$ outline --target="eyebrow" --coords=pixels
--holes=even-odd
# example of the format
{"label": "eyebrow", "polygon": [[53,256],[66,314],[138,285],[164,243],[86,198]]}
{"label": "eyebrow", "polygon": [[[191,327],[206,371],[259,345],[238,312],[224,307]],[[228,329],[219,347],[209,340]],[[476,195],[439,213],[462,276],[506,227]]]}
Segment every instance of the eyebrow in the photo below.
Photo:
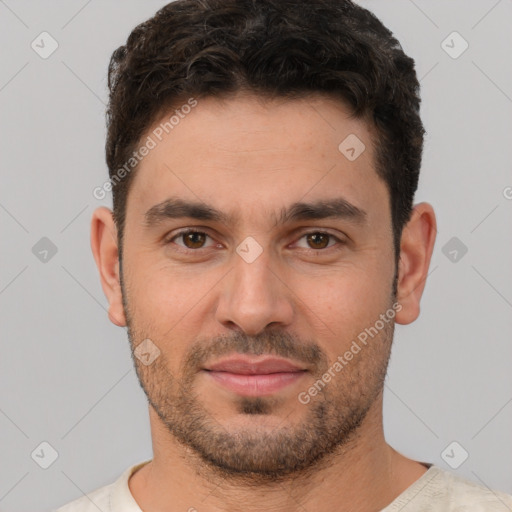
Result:
{"label": "eyebrow", "polygon": [[[295,202],[287,208],[282,208],[279,219],[274,223],[277,226],[296,221],[330,219],[337,219],[346,220],[359,225],[365,224],[367,220],[367,212],[352,204],[342,196],[337,198],[310,202]],[[151,227],[169,219],[191,218],[201,221],[217,222],[228,225],[236,224],[236,218],[205,203],[188,201],[178,198],[169,198],[151,207],[145,214],[145,227]]]}

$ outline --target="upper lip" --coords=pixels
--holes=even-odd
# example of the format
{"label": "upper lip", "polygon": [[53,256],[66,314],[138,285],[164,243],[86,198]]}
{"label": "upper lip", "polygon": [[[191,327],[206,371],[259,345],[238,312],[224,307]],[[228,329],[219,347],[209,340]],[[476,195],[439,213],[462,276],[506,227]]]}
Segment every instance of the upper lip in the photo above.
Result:
{"label": "upper lip", "polygon": [[237,355],[222,360],[207,366],[203,369],[210,371],[222,371],[236,374],[249,375],[270,374],[274,373],[303,371],[307,370],[286,359],[274,357],[252,358],[245,356]]}

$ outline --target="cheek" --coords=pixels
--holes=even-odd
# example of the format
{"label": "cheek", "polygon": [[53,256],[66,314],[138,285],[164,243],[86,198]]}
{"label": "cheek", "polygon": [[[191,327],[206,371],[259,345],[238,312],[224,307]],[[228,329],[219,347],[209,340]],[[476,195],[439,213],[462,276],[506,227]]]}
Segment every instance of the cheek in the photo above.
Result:
{"label": "cheek", "polygon": [[132,301],[136,301],[139,311],[153,316],[152,312],[162,318],[173,316],[181,316],[182,310],[190,309],[193,303],[198,300],[198,296],[204,295],[208,287],[209,277],[207,273],[199,275],[197,270],[189,271],[177,268],[173,265],[161,259],[140,257],[139,264],[135,263],[131,268],[135,269],[131,276],[132,290]]}
{"label": "cheek", "polygon": [[307,322],[313,329],[314,335],[320,343],[324,344],[324,348],[331,358],[335,357],[339,354],[344,352],[346,347],[363,331],[370,326],[374,325],[380,314],[384,313],[390,308],[390,291],[387,276],[383,269],[377,270],[371,267],[360,268],[352,267],[328,276],[318,276],[314,280],[303,276],[297,279],[294,285],[294,291],[300,299],[296,302],[298,310],[297,314],[307,318]]}
{"label": "cheek", "polygon": [[158,341],[163,348],[172,343],[172,351],[180,351],[180,340],[189,340],[197,336],[197,332],[206,317],[210,294],[212,294],[222,274],[214,271],[206,271],[199,274],[196,268],[188,272],[183,269],[177,269],[167,262],[151,262],[149,257],[143,264],[133,265],[135,271],[130,274],[128,294],[132,321],[137,330]]}
{"label": "cheek", "polygon": [[[343,321],[347,319],[354,319],[365,316],[365,312],[370,313],[376,311],[382,306],[388,304],[382,300],[387,299],[389,294],[387,282],[382,274],[378,275],[369,268],[361,268],[351,267],[336,273],[312,279],[299,278],[294,288],[302,300],[315,311],[331,320]],[[298,285],[299,281],[303,284]]]}

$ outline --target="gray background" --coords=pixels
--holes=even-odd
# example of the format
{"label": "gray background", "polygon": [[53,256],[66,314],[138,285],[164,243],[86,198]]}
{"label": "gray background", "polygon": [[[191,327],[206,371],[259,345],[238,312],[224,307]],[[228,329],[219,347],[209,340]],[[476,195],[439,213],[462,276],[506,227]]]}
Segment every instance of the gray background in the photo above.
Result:
{"label": "gray background", "polygon": [[[132,366],[125,330],[111,325],[89,244],[89,226],[92,210],[101,204],[91,193],[108,177],[104,158],[106,71],[111,52],[124,42],[130,30],[166,3],[160,0],[54,0],[48,1],[0,0],[0,38],[2,60],[0,68],[1,170],[0,206],[1,238],[0,293],[1,350],[0,365],[0,511],[48,511],[114,480],[129,466],[152,456],[147,406]],[[447,468],[470,455],[454,472],[480,483],[512,494],[512,374],[510,370],[512,317],[511,190],[512,68],[510,64],[512,1],[368,0],[360,3],[374,12],[397,36],[406,52],[414,58],[422,87],[422,116],[428,133],[417,201],[430,201],[438,216],[438,234],[419,319],[410,326],[398,326],[385,393],[385,432],[389,443],[407,456]],[[60,47],[44,60],[30,46],[42,31],[48,31]],[[456,59],[447,54],[441,43],[454,31],[458,31],[470,47]],[[48,442],[59,456],[46,470],[38,464],[50,463],[51,450],[41,443]],[[58,253],[37,253],[45,248],[44,236],[52,241]],[[452,53],[461,49],[461,39],[447,38]]]}

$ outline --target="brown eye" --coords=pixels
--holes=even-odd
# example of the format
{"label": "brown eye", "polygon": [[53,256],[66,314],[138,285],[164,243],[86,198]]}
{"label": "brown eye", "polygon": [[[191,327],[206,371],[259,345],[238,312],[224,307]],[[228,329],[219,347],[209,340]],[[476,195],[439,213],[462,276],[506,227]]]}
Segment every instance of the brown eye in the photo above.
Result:
{"label": "brown eye", "polygon": [[326,233],[316,232],[318,233],[311,233],[306,235],[308,243],[312,249],[323,249],[327,247],[329,242],[330,235]]}
{"label": "brown eye", "polygon": [[190,249],[196,249],[201,248],[205,242],[207,234],[199,232],[187,232],[180,235],[182,238],[186,247]]}
{"label": "brown eye", "polygon": [[197,250],[210,247],[206,243],[208,238],[212,238],[206,233],[189,229],[190,230],[185,230],[178,233],[171,238],[166,241],[167,244],[174,243],[183,249]]}
{"label": "brown eye", "polygon": [[318,231],[310,231],[302,234],[296,246],[304,250],[316,252],[318,255],[322,252],[327,252],[330,250],[342,249],[346,244],[344,240],[328,232]]}

